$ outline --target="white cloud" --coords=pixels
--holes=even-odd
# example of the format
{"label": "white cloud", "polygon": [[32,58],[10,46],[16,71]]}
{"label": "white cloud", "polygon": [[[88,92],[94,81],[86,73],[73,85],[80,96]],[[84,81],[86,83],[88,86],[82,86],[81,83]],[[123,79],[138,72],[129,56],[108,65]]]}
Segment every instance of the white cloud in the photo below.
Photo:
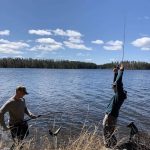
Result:
{"label": "white cloud", "polygon": [[40,38],[35,41],[42,44],[51,44],[58,45],[62,45],[62,43],[58,42],[57,43],[54,39],[50,38]]}
{"label": "white cloud", "polygon": [[58,45],[37,45],[35,46],[29,50],[34,51],[40,50],[43,51],[52,51],[60,49],[62,49],[62,46]]}
{"label": "white cloud", "polygon": [[96,41],[91,41],[91,43],[100,45],[105,43],[104,42],[103,40],[94,40]]}
{"label": "white cloud", "polygon": [[74,37],[78,38],[83,36],[80,32],[73,30],[65,30],[57,28],[58,29],[52,30],[43,30],[45,29],[38,30],[32,29],[28,31],[29,34],[42,35],[40,36],[49,35],[56,35],[61,36]]}
{"label": "white cloud", "polygon": [[66,30],[67,35],[70,37],[79,37],[83,36],[81,33],[73,30]]}
{"label": "white cloud", "polygon": [[57,31],[60,31],[58,32],[63,33],[63,35],[68,37],[68,41],[65,41],[63,42],[65,46],[71,49],[87,50],[91,50],[93,49],[84,45],[84,42],[81,38],[83,35],[80,33],[76,31],[72,30],[68,30],[64,31],[61,29],[57,29]]}
{"label": "white cloud", "polygon": [[44,35],[46,35],[48,31],[48,35],[49,34],[57,36],[63,36],[68,38],[66,42],[65,40],[63,43],[55,41],[54,39],[50,38],[41,38],[36,40],[37,43],[41,43],[38,45],[37,45],[30,49],[31,50],[40,50],[51,51],[59,49],[63,49],[63,45],[64,45],[69,48],[74,49],[90,50],[93,48],[87,47],[83,44],[85,42],[80,38],[83,36],[80,32],[73,30],[65,30],[57,28],[58,29],[52,30],[29,30],[30,35],[31,34]]}
{"label": "white cloud", "polygon": [[118,40],[115,41],[111,40],[112,41],[108,41],[105,45],[105,46],[102,47],[106,50],[121,50],[123,45],[123,42]]}
{"label": "white cloud", "polygon": [[61,29],[57,28],[59,29],[53,30],[51,31],[56,35],[62,36],[66,36],[66,32],[62,29]]}
{"label": "white cloud", "polygon": [[131,44],[136,47],[141,48],[141,50],[150,50],[150,37],[143,37],[138,39],[137,39],[132,42]]}
{"label": "white cloud", "polygon": [[42,36],[47,35],[51,35],[53,34],[49,31],[51,30],[37,30],[31,29],[33,30],[29,30],[28,33],[30,34],[41,35]]}
{"label": "white cloud", "polygon": [[5,43],[9,43],[9,41],[4,39],[0,39],[0,44]]}
{"label": "white cloud", "polygon": [[83,35],[79,32],[72,30],[68,30],[64,31],[61,29],[57,29],[58,32],[60,30],[63,35],[69,37],[68,40],[69,41],[65,41],[63,42],[66,47],[73,49],[87,50],[91,50],[93,49],[84,45],[84,42],[81,38]]}
{"label": "white cloud", "polygon": [[84,41],[79,38],[75,37],[69,37],[69,39],[68,39],[70,42],[79,44],[80,43],[84,43]]}
{"label": "white cloud", "polygon": [[37,43],[41,43],[40,44],[35,46],[30,49],[32,51],[42,50],[43,51],[55,51],[53,50],[63,49],[63,44],[54,40],[55,39],[49,38],[40,38],[36,40]]}
{"label": "white cloud", "polygon": [[88,47],[87,47],[83,44],[79,44],[68,41],[64,41],[63,43],[64,43],[66,47],[73,49],[87,50],[92,50],[92,48]]}
{"label": "white cloud", "polygon": [[6,36],[10,35],[10,31],[8,30],[2,30],[4,31],[0,31],[0,36],[6,35],[4,36]]}
{"label": "white cloud", "polygon": [[30,47],[27,43],[22,42],[18,41],[20,42],[12,42],[7,40],[1,39],[0,40],[0,53],[9,54],[22,54],[23,52],[19,50]]}
{"label": "white cloud", "polygon": [[61,29],[57,28],[59,29],[53,30],[51,31],[56,35],[62,36],[73,37],[82,37],[83,36],[80,32],[73,30],[69,30],[63,31],[65,30]]}

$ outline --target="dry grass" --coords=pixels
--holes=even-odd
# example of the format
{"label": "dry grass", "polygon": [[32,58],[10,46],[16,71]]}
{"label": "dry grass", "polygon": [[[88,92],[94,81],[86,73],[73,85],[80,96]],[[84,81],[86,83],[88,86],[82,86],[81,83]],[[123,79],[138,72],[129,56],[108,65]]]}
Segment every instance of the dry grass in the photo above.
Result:
{"label": "dry grass", "polygon": [[[55,150],[53,149],[62,150],[104,150],[102,142],[103,141],[100,135],[97,134],[97,129],[95,126],[95,128],[92,132],[88,130],[84,130],[83,128],[82,132],[78,135],[80,136],[72,137],[71,139],[71,137],[66,140],[66,139],[59,141],[60,138],[63,138],[59,136],[58,138],[58,142],[57,147],[56,149],[56,145],[55,141],[56,141],[55,137],[50,137],[50,135],[41,136],[40,138],[37,138],[37,135],[36,135],[32,138],[30,140],[26,140],[15,148],[15,150],[19,150],[22,145],[23,145],[23,150]],[[7,147],[11,147],[12,142],[10,143],[1,142],[0,145],[0,150],[5,148]],[[61,142],[63,141],[68,141],[66,142]]]}
{"label": "dry grass", "polygon": [[[58,139],[58,144],[57,149],[54,145],[53,138],[49,136],[43,136],[38,139],[37,140],[37,136],[35,136],[29,140],[25,141],[25,142],[23,145],[23,150],[56,150],[54,149],[61,150],[105,150],[107,149],[103,146],[103,142],[102,137],[97,131],[98,131],[96,127],[95,128],[92,132],[88,130],[82,130],[82,131],[78,137],[74,138],[69,138],[67,142],[60,142]],[[141,143],[145,145],[150,148],[150,138],[144,135],[140,138]],[[8,145],[12,145],[10,143],[6,143],[1,141],[0,144],[0,150],[4,149],[4,147],[8,147]],[[14,150],[19,150],[22,144],[21,144]],[[123,142],[123,139],[119,141],[119,143]],[[139,148],[139,150],[145,150],[140,148]],[[62,137],[58,137],[59,140]],[[138,140],[137,142],[139,142],[139,137]]]}

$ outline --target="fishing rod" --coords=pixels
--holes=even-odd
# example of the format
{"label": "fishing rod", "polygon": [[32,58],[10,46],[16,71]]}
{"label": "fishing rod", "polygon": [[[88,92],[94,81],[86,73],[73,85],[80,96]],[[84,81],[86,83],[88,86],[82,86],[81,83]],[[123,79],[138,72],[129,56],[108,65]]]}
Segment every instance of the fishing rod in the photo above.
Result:
{"label": "fishing rod", "polygon": [[29,118],[24,120],[20,122],[15,123],[14,125],[10,126],[9,127],[10,130],[24,124],[24,123],[28,122],[32,120],[34,120],[42,116],[43,115],[40,115],[36,116],[36,118]]}
{"label": "fishing rod", "polygon": [[125,49],[126,35],[126,17],[124,17],[124,23],[123,36],[123,42],[122,49],[123,53],[122,51],[122,56],[121,63],[123,63],[124,59],[124,53]]}
{"label": "fishing rod", "polygon": [[123,30],[123,37],[122,50],[122,57],[120,62],[120,64],[118,60],[118,64],[115,66],[118,70],[119,68],[121,63],[122,64],[123,64],[125,52],[125,48],[126,38],[126,17],[124,17],[124,21]]}
{"label": "fishing rod", "polygon": [[64,112],[49,112],[51,113],[39,115],[34,118],[29,118],[24,120],[20,122],[16,122],[14,125],[10,126],[9,127],[10,130],[17,127],[18,126],[22,125],[23,124],[32,120],[34,120],[41,117],[50,116],[52,114],[61,114]]}
{"label": "fishing rod", "polygon": [[[41,117],[48,116],[51,114],[53,113],[52,112],[49,114],[47,114],[39,115],[34,118],[29,118],[22,121],[14,124],[15,125],[9,126],[9,130],[11,130],[20,126],[24,124],[25,123],[30,122],[28,121],[34,120]],[[52,136],[53,140],[53,142],[55,150],[57,149],[58,141],[57,136],[62,128],[63,127],[59,127],[58,129],[54,131],[54,130],[49,129],[48,132],[49,130],[49,135]],[[53,114],[60,113],[64,113],[62,112],[53,112],[54,113]]]}

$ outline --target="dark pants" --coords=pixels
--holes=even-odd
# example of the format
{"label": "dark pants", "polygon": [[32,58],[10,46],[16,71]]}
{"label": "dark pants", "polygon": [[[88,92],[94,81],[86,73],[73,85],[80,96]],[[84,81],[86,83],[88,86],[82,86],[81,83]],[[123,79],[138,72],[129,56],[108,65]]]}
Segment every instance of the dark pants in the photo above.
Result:
{"label": "dark pants", "polygon": [[106,114],[103,121],[103,137],[105,146],[110,148],[113,147],[117,144],[117,140],[114,134],[117,120],[117,118],[113,117],[114,116],[108,115]]}
{"label": "dark pants", "polygon": [[23,140],[24,138],[28,136],[29,132],[28,126],[27,122],[23,122],[25,123],[22,123],[15,125],[10,124],[10,126],[14,126],[12,130],[11,128],[11,133],[13,140],[17,139],[19,141]]}

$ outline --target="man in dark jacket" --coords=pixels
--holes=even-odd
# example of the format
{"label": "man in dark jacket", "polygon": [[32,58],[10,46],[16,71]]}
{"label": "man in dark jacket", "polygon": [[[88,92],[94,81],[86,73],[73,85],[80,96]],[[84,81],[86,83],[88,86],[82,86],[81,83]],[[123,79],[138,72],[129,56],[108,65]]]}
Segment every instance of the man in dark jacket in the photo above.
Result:
{"label": "man in dark jacket", "polygon": [[[117,141],[116,137],[114,136],[115,126],[116,128],[117,119],[119,115],[119,111],[123,103],[126,98],[126,91],[124,91],[123,87],[122,78],[124,70],[124,67],[122,63],[120,67],[120,68],[115,67],[113,70],[114,73],[113,88],[115,94],[111,99],[109,105],[107,107],[105,115],[103,122],[103,127],[104,139],[104,143],[106,147],[110,148],[116,145]],[[119,74],[118,72],[119,69]]]}

